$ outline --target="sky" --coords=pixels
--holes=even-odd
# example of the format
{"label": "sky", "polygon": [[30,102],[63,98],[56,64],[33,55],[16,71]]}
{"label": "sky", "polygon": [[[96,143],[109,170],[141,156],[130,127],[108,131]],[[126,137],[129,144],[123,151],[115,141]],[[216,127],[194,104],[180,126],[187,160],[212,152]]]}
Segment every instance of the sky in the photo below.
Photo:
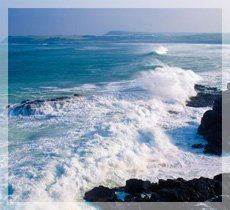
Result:
{"label": "sky", "polygon": [[49,9],[44,8],[24,9],[8,9],[8,27],[9,35],[80,35],[87,34],[102,35],[109,31],[115,30],[139,32],[180,32],[203,33],[221,32],[221,9],[140,9],[95,9],[97,8],[89,9],[81,9],[77,8],[71,9]]}

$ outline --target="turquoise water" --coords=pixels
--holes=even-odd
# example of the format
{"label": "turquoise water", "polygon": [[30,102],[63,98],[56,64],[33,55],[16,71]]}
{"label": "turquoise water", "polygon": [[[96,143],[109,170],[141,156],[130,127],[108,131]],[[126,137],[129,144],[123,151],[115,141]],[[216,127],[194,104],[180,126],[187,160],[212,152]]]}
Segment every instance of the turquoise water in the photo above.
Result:
{"label": "turquoise water", "polygon": [[[202,153],[202,149],[195,150],[191,149],[191,144],[205,142],[196,132],[202,115],[208,108],[194,108],[185,106],[186,101],[192,96],[196,95],[193,85],[198,83],[221,88],[222,50],[227,59],[230,55],[230,46],[221,46],[221,36],[217,34],[154,34],[111,32],[104,36],[42,37],[9,37],[9,108],[8,112],[9,116],[9,184],[11,191],[9,199],[13,201],[81,201],[85,191],[101,184],[108,186],[122,186],[128,178],[140,178],[156,181],[160,178],[171,178],[182,177],[186,179],[202,176],[211,177],[221,172],[221,158],[207,155]],[[223,73],[229,76],[229,63],[224,63]],[[69,98],[54,99],[68,94]],[[229,158],[225,157],[222,162],[229,163]],[[24,100],[31,100],[27,104],[20,102]],[[82,96],[72,96],[77,93]],[[224,87],[227,81],[223,81]]]}
{"label": "turquoise water", "polygon": [[[72,38],[64,37],[57,38],[51,37],[9,37],[9,84],[10,102],[18,102],[25,99],[30,99],[30,97],[41,97],[42,87],[57,87],[61,88],[68,87],[73,87],[83,84],[96,84],[104,82],[111,82],[131,79],[137,72],[145,70],[151,70],[160,65],[160,62],[170,65],[186,69],[191,69],[196,72],[207,71],[215,71],[221,68],[221,46],[214,45],[221,42],[220,35],[212,35],[208,34],[200,35],[167,35],[161,36],[157,34],[153,35],[122,35],[79,37]],[[161,46],[161,42],[166,42],[169,49],[170,53],[164,56],[158,54],[154,51]],[[172,44],[172,42],[182,42],[179,44]],[[210,43],[204,45],[205,40]],[[25,94],[24,98],[19,95]],[[34,94],[29,94],[30,90]]]}

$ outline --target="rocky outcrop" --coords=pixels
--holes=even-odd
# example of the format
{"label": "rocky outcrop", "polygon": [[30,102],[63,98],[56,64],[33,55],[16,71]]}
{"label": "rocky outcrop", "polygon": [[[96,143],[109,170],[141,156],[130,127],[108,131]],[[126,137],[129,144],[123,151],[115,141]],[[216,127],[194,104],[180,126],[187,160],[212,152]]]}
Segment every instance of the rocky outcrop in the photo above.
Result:
{"label": "rocky outcrop", "polygon": [[201,120],[201,123],[198,129],[197,133],[203,136],[203,138],[207,141],[207,145],[197,144],[191,146],[196,149],[204,147],[204,151],[205,153],[209,153],[217,155],[221,155],[222,153],[222,91],[215,87],[208,87],[201,85],[196,84],[194,87],[197,93],[197,95],[193,97],[192,96],[188,102],[187,101],[187,106],[194,107],[212,107],[212,109],[205,112]]}
{"label": "rocky outcrop", "polygon": [[219,97],[215,99],[212,110],[209,110],[205,112],[201,120],[201,123],[198,129],[198,134],[202,135],[207,142],[207,144],[204,149],[205,154],[206,153],[210,153],[218,155],[222,155],[222,98],[220,95]]}
{"label": "rocky outcrop", "polygon": [[85,193],[84,199],[91,202],[104,202],[117,201],[117,196],[116,198],[115,190],[111,189],[108,188],[103,186],[98,186],[100,187],[96,187],[92,189],[92,190]]}
{"label": "rocky outcrop", "polygon": [[221,96],[221,92],[218,88],[214,87],[207,87],[202,85],[196,84],[194,87],[197,93],[197,95],[193,97],[192,96],[188,102],[187,101],[187,106],[194,107],[205,107],[212,106],[215,100]]}
{"label": "rocky outcrop", "polygon": [[[145,181],[138,179],[131,179],[126,181],[126,186],[119,188],[114,188],[110,189],[102,186],[97,187],[85,193],[84,199],[87,201],[100,202],[116,202],[120,201],[131,202],[193,202],[216,201],[221,201],[222,199],[222,174],[216,176],[212,179],[202,177],[193,179],[188,181],[181,178],[164,180],[160,179],[157,183],[152,183],[149,181]],[[119,194],[121,193],[125,195],[123,199],[119,199]],[[223,174],[223,175],[229,179],[229,174]]]}
{"label": "rocky outcrop", "polygon": [[66,102],[68,102],[77,97],[79,97],[84,96],[79,94],[75,94],[72,96],[63,96],[49,99],[41,100],[40,99],[34,100],[25,100],[18,104],[10,105],[7,106],[8,110],[8,115],[11,116],[29,116],[37,114],[43,114],[42,110],[40,109],[48,104],[54,107],[58,107]]}

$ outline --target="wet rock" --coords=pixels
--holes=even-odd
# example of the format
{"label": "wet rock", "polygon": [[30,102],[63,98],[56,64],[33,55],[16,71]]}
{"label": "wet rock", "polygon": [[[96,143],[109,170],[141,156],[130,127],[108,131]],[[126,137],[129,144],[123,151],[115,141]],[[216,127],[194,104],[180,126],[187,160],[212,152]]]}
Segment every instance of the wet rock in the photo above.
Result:
{"label": "wet rock", "polygon": [[89,191],[85,193],[84,199],[91,202],[108,202],[117,201],[117,197],[114,190],[103,186],[98,186],[100,187],[96,187]]}
{"label": "wet rock", "polygon": [[67,101],[68,102],[74,97],[79,97],[83,95],[78,94],[74,94],[73,97],[68,96],[64,96],[48,99],[42,100],[44,99],[30,100],[25,100],[18,104],[12,105],[8,105],[7,107],[9,116],[17,116],[21,115],[22,116],[29,116],[37,114],[43,114],[38,111],[37,111],[40,107],[44,106],[47,102],[51,104],[55,104],[59,103],[61,104]]}
{"label": "wet rock", "polygon": [[127,180],[126,183],[125,190],[127,193],[134,194],[143,192],[147,192],[149,189],[151,185],[152,184],[148,181],[144,181],[139,179],[129,179],[131,180]]}
{"label": "wet rock", "polygon": [[222,155],[222,97],[218,97],[214,102],[213,109],[205,112],[201,120],[201,123],[198,129],[198,134],[202,135],[207,142],[207,144],[204,149],[205,154],[206,153],[210,153],[218,155]]}
{"label": "wet rock", "polygon": [[[159,180],[158,183],[152,183],[138,179],[131,179],[126,181],[126,186],[118,189],[122,190],[127,194],[124,199],[124,201],[129,202],[192,202],[198,202],[211,201],[213,202],[222,200],[222,175],[218,175],[211,179],[202,177],[193,179],[188,181],[181,178],[175,179]],[[117,201],[114,195],[117,188],[110,189],[105,187],[101,186],[90,191],[85,194],[85,200],[90,201]],[[229,181],[229,174],[224,174],[225,178],[227,176]]]}
{"label": "wet rock", "polygon": [[164,180],[160,179],[158,182],[158,187],[161,188],[169,188],[174,189],[174,188],[182,186],[182,184],[186,181],[183,179],[170,179]]}
{"label": "wet rock", "polygon": [[71,97],[66,96],[63,96],[55,98],[46,100],[49,101],[56,101],[54,102],[58,101],[61,101],[71,99]]}
{"label": "wet rock", "polygon": [[205,107],[212,106],[214,101],[219,97],[221,96],[221,92],[218,88],[214,87],[208,87],[201,85],[196,84],[194,87],[197,93],[197,95],[193,97],[192,96],[188,102],[187,101],[187,106],[194,107]]}
{"label": "wet rock", "polygon": [[76,93],[78,94],[74,94],[74,97],[82,97],[83,95]]}

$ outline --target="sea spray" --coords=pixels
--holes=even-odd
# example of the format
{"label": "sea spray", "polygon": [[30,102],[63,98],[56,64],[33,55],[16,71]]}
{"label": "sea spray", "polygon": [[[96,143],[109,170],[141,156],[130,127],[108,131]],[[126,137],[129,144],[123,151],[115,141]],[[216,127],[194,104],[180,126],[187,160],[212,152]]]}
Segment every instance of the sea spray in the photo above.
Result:
{"label": "sea spray", "polygon": [[[212,177],[221,171],[221,159],[217,157],[204,155],[201,150],[191,150],[191,144],[204,142],[196,133],[200,119],[207,108],[193,108],[184,106],[186,100],[195,93],[192,85],[197,82],[195,74],[181,68],[191,69],[199,75],[203,70],[208,75],[212,75],[214,71],[221,69],[221,46],[216,45],[172,44],[163,44],[170,51],[162,50],[157,50],[160,44],[148,43],[144,40],[140,43],[133,44],[130,40],[118,44],[118,37],[114,40],[104,41],[98,40],[64,44],[62,39],[58,41],[61,45],[49,45],[49,51],[47,46],[37,45],[20,45],[20,52],[17,45],[11,46],[9,51],[11,59],[9,63],[10,93],[11,113],[9,117],[9,183],[13,189],[13,193],[10,197],[10,201],[82,201],[83,195],[86,191],[101,184],[108,186],[122,186],[128,178],[140,178],[155,181],[161,178],[173,178],[182,177],[186,179],[203,176]],[[21,108],[19,102],[26,99],[54,98],[67,93],[71,94],[80,93],[86,93],[84,97],[74,97],[60,101],[43,101],[38,106],[35,102],[28,117],[25,106]],[[215,77],[211,79],[207,78],[207,85],[220,80]],[[226,158],[224,170],[230,167]],[[40,85],[54,87],[39,89]],[[158,65],[162,68],[152,69]],[[145,52],[151,52],[146,57]],[[23,63],[17,62],[24,59]]]}
{"label": "sea spray", "polygon": [[195,83],[199,81],[201,79],[200,78],[197,74],[190,70],[184,70],[180,68],[174,67],[170,67],[166,65],[162,66],[164,67],[159,67],[151,71],[148,71],[140,72],[137,79],[137,83],[143,88],[151,92],[152,96],[155,97],[171,101],[175,101],[184,103],[185,101],[189,99],[189,97],[196,95],[194,88]]}
{"label": "sea spray", "polygon": [[[10,166],[9,182],[14,188],[12,200],[17,201],[21,200],[32,201],[82,201],[83,195],[86,191],[101,184],[112,187],[122,185],[128,178],[141,178],[155,181],[159,178],[179,177],[190,178],[197,176],[212,176],[220,171],[220,159],[216,157],[209,157],[201,154],[197,155],[185,150],[180,146],[186,140],[177,136],[179,132],[189,142],[199,141],[195,133],[196,127],[204,110],[186,107],[182,104],[189,96],[194,94],[193,87],[198,78],[195,73],[178,68],[164,67],[148,72],[140,72],[133,80],[119,83],[107,84],[103,86],[95,86],[95,88],[109,90],[96,95],[70,98],[61,100],[49,100],[42,102],[36,108],[36,102],[33,107],[34,115],[54,115],[44,119],[37,118],[28,120],[28,116],[18,115],[9,118],[11,122],[20,122],[20,127],[14,132],[23,132],[37,140],[21,148],[19,153],[10,153],[9,168]],[[181,94],[171,92],[166,94],[161,88],[167,91],[171,86]],[[45,158],[34,158],[34,154],[41,155]],[[168,111],[175,111],[177,115],[172,115]],[[50,134],[46,132],[47,128],[53,130]],[[26,169],[20,166],[27,162]],[[166,82],[170,82],[169,86],[163,86]],[[207,165],[212,172],[206,171]],[[14,169],[19,173],[14,175]],[[167,130],[173,131],[168,135]],[[180,131],[181,126],[186,127]],[[20,173],[25,174],[22,178]]]}
{"label": "sea spray", "polygon": [[159,55],[164,55],[168,53],[168,49],[167,48],[163,46],[160,46],[154,50],[155,53]]}

